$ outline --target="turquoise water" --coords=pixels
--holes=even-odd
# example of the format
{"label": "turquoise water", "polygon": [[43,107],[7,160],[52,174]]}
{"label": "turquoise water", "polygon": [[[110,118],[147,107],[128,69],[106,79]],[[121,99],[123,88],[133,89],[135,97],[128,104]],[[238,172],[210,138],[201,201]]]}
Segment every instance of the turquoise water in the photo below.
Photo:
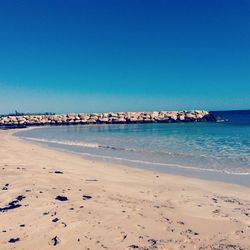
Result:
{"label": "turquoise water", "polygon": [[228,122],[216,123],[205,123],[139,124],[117,125],[81,126],[70,126],[37,128],[32,130],[17,132],[18,136],[54,147],[83,154],[88,157],[92,157],[108,161],[117,162],[132,166],[154,170],[215,179],[219,176],[223,175],[225,180],[230,179],[229,182],[246,182],[250,184],[250,112],[240,113],[226,113],[218,114],[229,121]]}

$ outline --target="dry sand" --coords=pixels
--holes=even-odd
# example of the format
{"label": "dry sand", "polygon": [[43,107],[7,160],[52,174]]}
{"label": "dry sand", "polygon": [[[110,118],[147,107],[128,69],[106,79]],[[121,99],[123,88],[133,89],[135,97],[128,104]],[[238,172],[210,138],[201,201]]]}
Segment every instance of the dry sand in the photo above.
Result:
{"label": "dry sand", "polygon": [[[78,155],[57,151],[33,144],[17,138],[8,131],[0,131],[0,250],[9,249],[23,249],[27,250],[52,249],[176,249],[250,249],[250,189],[245,187],[217,182],[212,182],[184,177],[134,169],[122,166],[87,160]],[[65,201],[56,200],[57,195],[67,197]]]}

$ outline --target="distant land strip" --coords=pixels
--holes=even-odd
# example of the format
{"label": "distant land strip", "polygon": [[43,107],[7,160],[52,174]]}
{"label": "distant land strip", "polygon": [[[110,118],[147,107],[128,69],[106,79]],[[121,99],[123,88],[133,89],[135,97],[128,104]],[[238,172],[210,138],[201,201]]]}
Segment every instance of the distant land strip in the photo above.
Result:
{"label": "distant land strip", "polygon": [[215,122],[219,119],[210,112],[202,110],[193,110],[189,111],[165,111],[143,112],[119,112],[97,113],[87,114],[83,113],[55,114],[50,114],[14,115],[6,115],[0,116],[0,128],[18,128],[32,126],[55,125],[76,125],[80,124],[84,125],[89,124],[123,124],[146,123],[163,123],[186,122]]}

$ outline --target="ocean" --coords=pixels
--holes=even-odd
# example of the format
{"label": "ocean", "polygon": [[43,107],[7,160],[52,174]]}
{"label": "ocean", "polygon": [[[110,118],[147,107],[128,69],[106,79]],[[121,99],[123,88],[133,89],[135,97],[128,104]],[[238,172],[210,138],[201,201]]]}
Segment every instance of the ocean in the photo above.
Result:
{"label": "ocean", "polygon": [[222,181],[250,186],[250,110],[244,111],[217,111],[213,113],[222,118],[225,122],[179,123],[126,124],[114,125],[89,125],[42,127],[21,131],[16,133],[17,136],[42,144],[59,149],[81,154],[85,157],[120,164],[124,164],[130,167],[134,167],[180,175],[202,178],[210,180]]}

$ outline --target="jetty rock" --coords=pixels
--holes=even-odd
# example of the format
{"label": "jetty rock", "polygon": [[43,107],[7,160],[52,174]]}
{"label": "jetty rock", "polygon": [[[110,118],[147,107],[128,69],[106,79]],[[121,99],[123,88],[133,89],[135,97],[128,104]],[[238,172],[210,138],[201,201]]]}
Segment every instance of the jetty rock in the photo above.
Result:
{"label": "jetty rock", "polygon": [[93,113],[89,114],[81,113],[78,114],[74,113],[65,114],[45,115],[16,115],[0,116],[0,127],[10,128],[14,128],[31,126],[54,125],[74,125],[83,124],[81,125],[90,124],[122,124],[145,123],[163,123],[186,122],[216,122],[217,118],[211,113],[207,111],[201,110],[193,110],[189,111],[183,110],[185,111],[165,111],[143,112],[120,112],[98,113]]}

